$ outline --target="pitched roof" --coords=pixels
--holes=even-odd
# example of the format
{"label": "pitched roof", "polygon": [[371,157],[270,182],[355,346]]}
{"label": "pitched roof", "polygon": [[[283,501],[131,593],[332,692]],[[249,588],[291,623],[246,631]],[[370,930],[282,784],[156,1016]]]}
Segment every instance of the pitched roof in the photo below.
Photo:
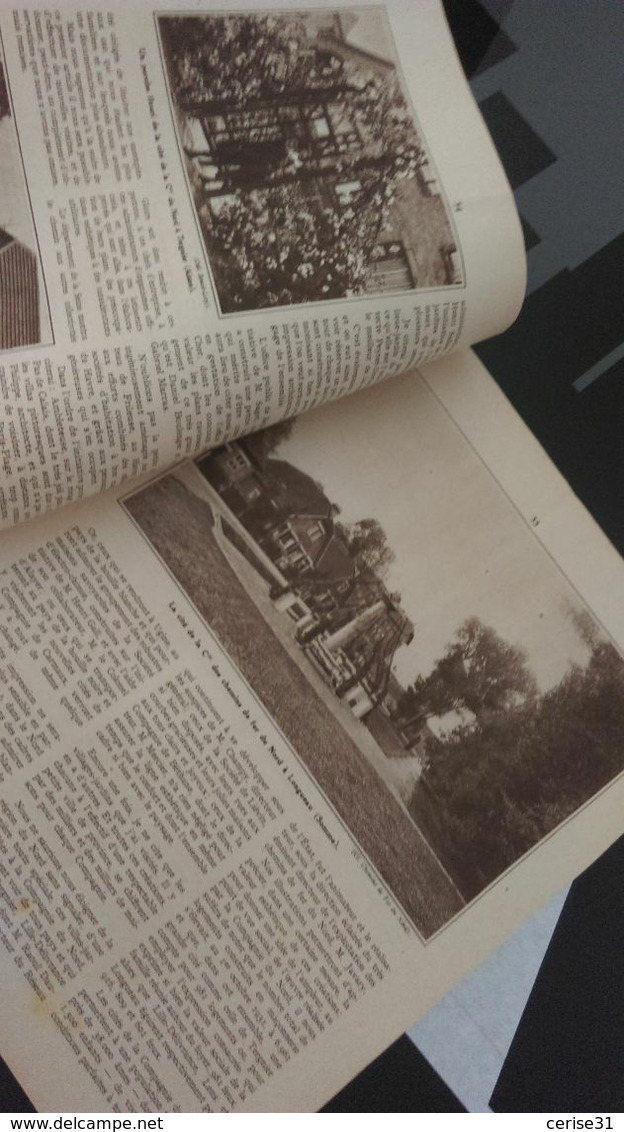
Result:
{"label": "pitched roof", "polygon": [[315,564],[318,571],[324,576],[330,577],[335,580],[352,578],[355,570],[355,566],[346,546],[336,533],[332,532],[330,538],[326,541],[321,554]]}
{"label": "pitched roof", "polygon": [[262,470],[262,475],[267,488],[284,509],[303,515],[326,516],[331,513],[331,504],[320,485],[311,477],[293,465],[286,461],[271,457],[265,461]]}
{"label": "pitched roof", "polygon": [[[300,542],[311,559],[317,574],[328,581],[336,581],[352,577],[354,572],[354,563],[342,538],[335,532],[331,516],[326,513],[321,515],[307,514],[303,515],[298,513],[289,515],[289,522],[295,530]],[[314,540],[308,533],[309,522],[321,523],[324,535]]]}

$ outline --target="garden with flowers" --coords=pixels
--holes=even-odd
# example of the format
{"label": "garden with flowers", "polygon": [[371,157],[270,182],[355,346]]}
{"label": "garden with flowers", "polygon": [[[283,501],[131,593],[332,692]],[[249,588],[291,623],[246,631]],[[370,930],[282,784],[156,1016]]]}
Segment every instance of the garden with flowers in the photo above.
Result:
{"label": "garden with flowers", "polygon": [[[426,159],[393,64],[350,46],[337,16],[327,12],[205,16],[162,16],[159,21],[164,58],[194,201],[222,310],[230,312],[354,296],[372,290],[376,263],[387,254],[384,233],[392,227],[392,208],[401,185],[415,178]],[[189,142],[189,122],[194,124],[194,138]]]}

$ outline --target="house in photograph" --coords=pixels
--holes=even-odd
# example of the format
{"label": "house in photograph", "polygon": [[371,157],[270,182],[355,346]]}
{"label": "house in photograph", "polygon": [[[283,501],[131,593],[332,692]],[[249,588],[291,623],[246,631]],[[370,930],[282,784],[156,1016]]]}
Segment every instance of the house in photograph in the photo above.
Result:
{"label": "house in photograph", "polygon": [[198,462],[198,467],[223,498],[232,511],[238,516],[244,514],[246,510],[258,503],[266,493],[260,470],[252,456],[242,442],[230,442],[211,452],[209,456]]}
{"label": "house in photograph", "polygon": [[325,680],[358,718],[363,718],[378,705],[384,705],[392,679],[392,666],[397,648],[413,640],[413,625],[402,609],[398,595],[392,595],[372,568],[357,561],[350,549],[347,534],[336,521],[337,507],[328,499],[319,483],[288,462],[270,456],[259,464],[244,442],[231,442],[198,461],[198,468],[248,532],[247,560],[264,561],[274,573],[271,595],[276,610],[297,621],[295,639]]}
{"label": "house in photograph", "polygon": [[284,461],[269,459],[260,466],[245,443],[237,441],[226,444],[198,462],[198,468],[234,514],[243,524],[286,581],[315,614],[316,620],[336,608],[342,595],[354,583],[355,568],[347,546],[335,526],[333,506],[321,489],[312,479]]}
{"label": "house in photograph", "polygon": [[300,587],[306,589],[306,575],[313,575],[321,583],[325,581],[335,587],[346,584],[354,575],[354,566],[347,547],[335,530],[330,505],[328,509],[305,514],[291,513],[284,521],[273,527],[261,541],[271,555],[277,567],[289,577],[296,577]]}
{"label": "house in photograph", "polygon": [[36,255],[20,241],[16,239],[5,229],[0,228],[0,349],[9,349],[33,344],[40,341],[40,323],[38,265]]}
{"label": "house in photograph", "polygon": [[260,539],[260,544],[287,580],[288,587],[295,591],[312,616],[298,626],[298,639],[302,644],[317,636],[321,630],[329,624],[344,604],[356,578],[356,569],[345,542],[335,528],[331,506],[323,495],[324,506],[306,513],[291,512],[288,516],[269,528]]}
{"label": "house in photograph", "polygon": [[[354,109],[337,81],[332,88],[294,91],[289,100],[240,109],[239,103],[222,100],[214,112],[185,118],[183,132],[184,148],[217,215],[222,200],[228,200],[236,187],[268,188],[275,182],[275,168],[282,168],[281,183],[293,183],[304,189],[305,205],[320,213],[327,208],[338,213],[357,208],[367,197],[371,176],[380,162],[378,131],[367,128],[365,118]],[[401,180],[370,254],[366,289],[374,293],[411,289],[428,284],[432,252],[440,284],[458,282],[460,270],[457,249],[450,234],[438,182],[423,154],[412,177]],[[380,41],[365,33],[370,19],[355,12],[308,14],[306,22],[310,46],[302,54],[323,56],[328,69],[334,60],[389,81],[394,72],[394,62],[380,53]],[[423,256],[424,227],[438,233],[441,225],[446,235],[436,248],[427,247]],[[343,164],[357,171],[350,175],[341,168]]]}

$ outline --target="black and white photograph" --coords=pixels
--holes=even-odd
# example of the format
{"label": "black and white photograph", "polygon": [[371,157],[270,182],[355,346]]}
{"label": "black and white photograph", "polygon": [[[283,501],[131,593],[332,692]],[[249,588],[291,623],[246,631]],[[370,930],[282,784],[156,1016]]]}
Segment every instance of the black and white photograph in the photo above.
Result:
{"label": "black and white photograph", "polygon": [[5,68],[0,50],[0,351],[52,342],[52,335],[38,247],[21,155],[12,110]]}
{"label": "black and white photograph", "polygon": [[421,935],[431,936],[624,769],[624,661],[425,384],[412,375],[221,448],[128,498],[124,505],[268,711]]}
{"label": "black and white photograph", "polygon": [[459,286],[463,281],[463,266],[450,214],[405,89],[385,9],[351,7],[335,10],[208,15],[159,14],[157,22],[174,123],[197,221],[220,307],[223,314],[376,294]]}

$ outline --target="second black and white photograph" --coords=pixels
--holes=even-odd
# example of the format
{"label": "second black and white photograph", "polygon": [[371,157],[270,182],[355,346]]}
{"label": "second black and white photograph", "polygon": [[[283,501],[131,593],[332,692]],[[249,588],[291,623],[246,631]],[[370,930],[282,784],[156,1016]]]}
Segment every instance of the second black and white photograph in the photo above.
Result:
{"label": "second black and white photograph", "polygon": [[7,78],[0,45],[0,351],[52,342],[52,332],[37,240],[17,133],[13,116]]}
{"label": "second black and white photograph", "polygon": [[294,749],[422,937],[430,937],[624,769],[624,661],[423,381],[410,375],[221,448],[129,497],[124,505]]}
{"label": "second black and white photograph", "polygon": [[221,312],[229,313],[378,294],[455,287],[464,283],[463,267],[450,213],[405,87],[384,7],[213,15],[161,14],[157,21],[173,117],[200,234],[203,240]]}

